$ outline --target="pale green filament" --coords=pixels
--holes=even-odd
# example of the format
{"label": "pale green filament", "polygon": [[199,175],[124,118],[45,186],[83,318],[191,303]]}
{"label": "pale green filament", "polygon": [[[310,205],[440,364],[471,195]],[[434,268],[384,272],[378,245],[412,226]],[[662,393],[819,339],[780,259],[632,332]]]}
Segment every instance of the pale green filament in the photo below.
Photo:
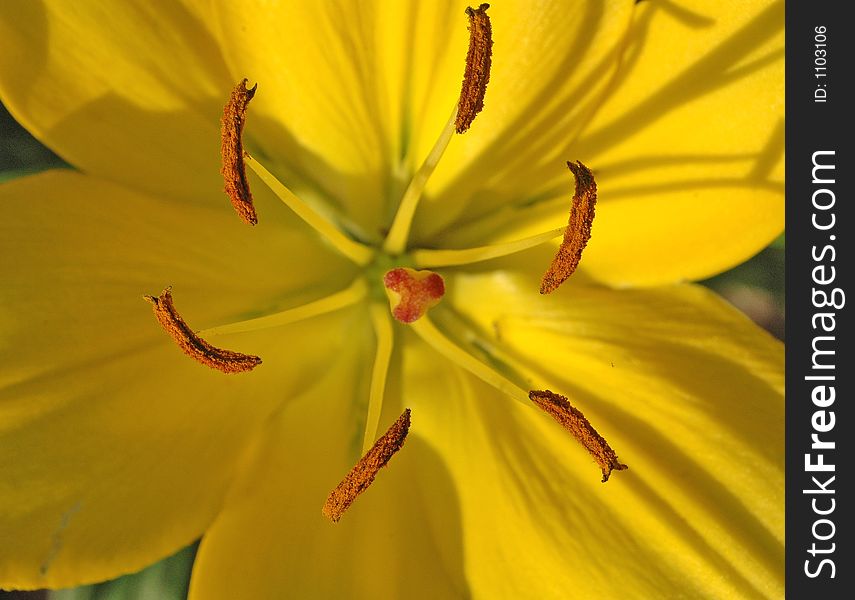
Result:
{"label": "pale green filament", "polygon": [[446,149],[455,131],[455,124],[457,116],[457,104],[448,121],[427,157],[411,181],[402,198],[388,235],[383,245],[383,249],[387,254],[398,255],[405,250],[413,218],[419,201],[429,179]]}
{"label": "pale green filament", "polygon": [[384,394],[389,366],[393,349],[394,333],[387,305],[373,302],[370,306],[370,314],[376,338],[376,345],[375,360],[373,365],[370,385],[369,400],[362,453],[365,454],[374,444],[381,415]]}
{"label": "pale green filament", "polygon": [[369,264],[374,256],[374,250],[347,237],[332,224],[300,199],[286,187],[262,165],[246,152],[244,158],[245,162],[262,180],[280,200],[331,244],[334,248],[360,266]]}
{"label": "pale green filament", "polygon": [[282,326],[304,320],[353,305],[366,297],[368,288],[363,278],[358,278],[346,289],[309,303],[293,308],[256,318],[213,327],[197,332],[200,337],[205,337],[246,332]]}
{"label": "pale green filament", "polygon": [[462,349],[443,335],[429,319],[426,315],[410,325],[419,337],[452,362],[465,369],[477,377],[516,400],[530,407],[529,393],[506,378]]}
{"label": "pale green filament", "polygon": [[479,262],[509,255],[526,250],[540,245],[562,235],[566,228],[562,227],[522,239],[509,242],[466,249],[425,249],[413,251],[411,255],[416,268],[429,268],[455,266]]}

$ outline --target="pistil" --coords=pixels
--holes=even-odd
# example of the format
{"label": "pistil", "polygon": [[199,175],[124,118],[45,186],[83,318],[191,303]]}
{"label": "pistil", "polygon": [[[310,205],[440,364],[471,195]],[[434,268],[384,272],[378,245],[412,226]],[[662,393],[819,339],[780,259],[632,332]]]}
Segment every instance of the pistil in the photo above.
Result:
{"label": "pistil", "polygon": [[420,271],[404,267],[399,267],[389,271],[384,275],[383,282],[390,302],[392,314],[400,323],[410,324],[422,318],[430,308],[438,304],[445,293],[445,286],[443,278],[438,274],[428,270]]}

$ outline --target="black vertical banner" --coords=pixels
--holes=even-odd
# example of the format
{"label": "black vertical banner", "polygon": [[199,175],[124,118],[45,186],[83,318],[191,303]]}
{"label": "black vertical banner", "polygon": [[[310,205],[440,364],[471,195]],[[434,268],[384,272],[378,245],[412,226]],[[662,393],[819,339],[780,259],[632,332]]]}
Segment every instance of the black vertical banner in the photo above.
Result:
{"label": "black vertical banner", "polygon": [[852,559],[853,476],[855,472],[853,444],[853,380],[855,372],[851,302],[855,302],[851,281],[853,260],[852,239],[855,234],[855,212],[851,208],[855,169],[851,142],[855,104],[852,81],[855,68],[855,31],[845,14],[850,2],[790,0],[786,2],[786,400],[786,589],[788,598],[852,598],[855,588],[855,564]]}

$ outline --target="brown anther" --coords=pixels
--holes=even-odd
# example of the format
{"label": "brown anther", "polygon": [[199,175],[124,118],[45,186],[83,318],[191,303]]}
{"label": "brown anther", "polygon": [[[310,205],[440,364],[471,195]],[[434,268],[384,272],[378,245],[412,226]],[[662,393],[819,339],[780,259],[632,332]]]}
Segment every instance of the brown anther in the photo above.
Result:
{"label": "brown anther", "polygon": [[579,410],[572,406],[567,398],[547,390],[533,390],[529,392],[529,397],[536,405],[547,413],[583,445],[601,468],[603,476],[602,482],[607,482],[612,470],[626,470],[627,466],[619,462],[618,458],[605,439],[600,435]]}
{"label": "brown anther", "polygon": [[410,425],[410,409],[406,409],[395,422],[374,444],[330,494],[323,505],[322,513],[333,522],[338,522],[344,513],[359,495],[371,485],[380,469],[386,465],[394,454],[400,450],[406,439]]}
{"label": "brown anther", "polygon": [[477,10],[470,7],[465,11],[469,18],[469,26],[470,38],[465,70],[458,106],[458,111],[455,123],[456,133],[461,134],[468,130],[477,115],[483,108],[483,102],[490,75],[492,48],[492,33],[490,20],[486,12],[490,5],[484,2]]}
{"label": "brown anther", "polygon": [[569,220],[562,242],[556,255],[542,279],[540,290],[540,294],[547,294],[558,288],[565,280],[569,278],[578,267],[582,253],[591,236],[591,229],[595,214],[595,207],[597,196],[597,188],[592,171],[578,160],[575,164],[568,161],[567,165],[575,177],[575,188]]}
{"label": "brown anther", "polygon": [[196,335],[178,313],[174,306],[170,289],[166,288],[159,297],[145,295],[144,298],[152,304],[155,316],[162,327],[173,339],[185,354],[199,362],[224,373],[237,373],[251,370],[262,362],[259,357],[240,353],[215,347]]}
{"label": "brown anther", "polygon": [[257,88],[257,84],[250,89],[246,88],[247,79],[243,79],[233,90],[229,99],[224,108],[221,124],[222,143],[221,147],[222,165],[221,172],[224,178],[225,186],[224,190],[241,219],[248,224],[253,225],[257,224],[257,215],[253,205],[253,200],[246,175],[242,137],[248,103],[253,97]]}

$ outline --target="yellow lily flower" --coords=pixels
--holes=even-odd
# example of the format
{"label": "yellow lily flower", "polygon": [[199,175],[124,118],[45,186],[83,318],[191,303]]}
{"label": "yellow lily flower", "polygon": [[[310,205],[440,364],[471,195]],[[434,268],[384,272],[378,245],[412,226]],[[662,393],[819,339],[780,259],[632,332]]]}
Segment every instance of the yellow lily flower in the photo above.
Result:
{"label": "yellow lily flower", "polygon": [[[484,107],[468,131],[444,144],[467,53],[466,7],[456,2],[272,2],[20,2],[0,3],[0,96],[19,121],[75,168],[23,178],[0,187],[0,274],[0,588],[69,587],[137,570],[202,537],[191,581],[190,598],[762,598],[783,596],[783,355],[781,345],[712,293],[690,282],[736,265],[768,244],[783,228],[783,1],[622,0],[537,2],[498,0],[489,10],[495,42]],[[561,234],[574,192],[568,159],[591,167],[600,193],[596,219],[578,271],[558,291],[542,297],[537,289],[558,243],[526,246]],[[223,104],[243,77],[258,83],[243,137],[258,225],[241,224],[222,192],[218,146]],[[409,408],[412,420],[407,441],[335,525],[320,512],[325,499],[376,439]],[[566,395],[629,467],[603,483],[589,452],[525,396],[530,389]],[[444,296],[412,325],[392,320],[383,275],[397,268],[436,272],[444,279]],[[213,371],[181,355],[156,322],[206,360],[211,356],[191,337],[264,361],[234,375]],[[162,295],[140,299],[171,285],[179,318]],[[406,196],[412,197],[412,218],[396,218]],[[406,271],[409,286],[431,277]]]}

